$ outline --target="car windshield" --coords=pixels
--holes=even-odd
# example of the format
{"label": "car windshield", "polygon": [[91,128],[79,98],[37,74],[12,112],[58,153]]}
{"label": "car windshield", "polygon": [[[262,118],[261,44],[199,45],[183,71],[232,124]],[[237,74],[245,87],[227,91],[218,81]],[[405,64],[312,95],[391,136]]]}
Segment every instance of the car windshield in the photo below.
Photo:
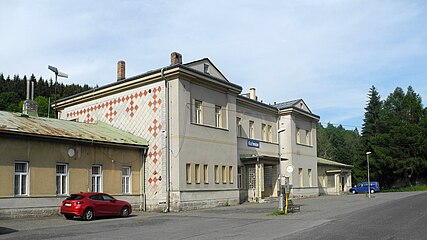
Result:
{"label": "car windshield", "polygon": [[84,196],[76,194],[73,194],[66,199],[67,200],[80,200],[84,198]]}

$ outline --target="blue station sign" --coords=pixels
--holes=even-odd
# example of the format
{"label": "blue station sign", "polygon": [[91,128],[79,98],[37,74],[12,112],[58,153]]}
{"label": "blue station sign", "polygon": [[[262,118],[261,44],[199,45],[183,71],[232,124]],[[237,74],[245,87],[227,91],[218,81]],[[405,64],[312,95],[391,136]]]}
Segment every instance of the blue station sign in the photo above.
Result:
{"label": "blue station sign", "polygon": [[260,146],[260,142],[256,140],[248,139],[247,141],[247,145],[248,147],[259,148]]}

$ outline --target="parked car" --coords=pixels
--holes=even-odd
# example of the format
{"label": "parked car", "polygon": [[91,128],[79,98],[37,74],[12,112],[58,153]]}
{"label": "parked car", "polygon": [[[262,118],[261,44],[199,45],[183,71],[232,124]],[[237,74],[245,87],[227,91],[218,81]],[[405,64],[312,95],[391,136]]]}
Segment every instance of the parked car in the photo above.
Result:
{"label": "parked car", "polygon": [[132,212],[132,207],[128,202],[115,199],[115,198],[105,193],[92,192],[82,193],[82,192],[77,194],[72,194],[62,202],[60,209],[60,213],[64,215],[66,219],[72,219],[76,216],[82,218],[83,220],[90,221],[95,217],[108,216],[115,216],[128,217]]}
{"label": "parked car", "polygon": [[[355,187],[349,189],[350,192],[354,194],[359,193],[367,193],[368,191],[368,182],[362,182],[358,184],[354,186]],[[370,187],[369,189],[371,193],[378,192],[380,189],[379,184],[377,181],[373,181],[371,182],[370,183]]]}

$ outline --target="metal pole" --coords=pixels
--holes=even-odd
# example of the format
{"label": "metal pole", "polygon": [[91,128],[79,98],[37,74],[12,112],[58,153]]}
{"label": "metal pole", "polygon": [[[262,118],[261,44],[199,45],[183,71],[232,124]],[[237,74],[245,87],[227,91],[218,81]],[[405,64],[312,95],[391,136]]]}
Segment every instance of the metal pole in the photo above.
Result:
{"label": "metal pole", "polygon": [[370,185],[370,178],[369,171],[370,173],[369,166],[369,154],[367,154],[367,162],[368,178],[368,198],[371,198]]}

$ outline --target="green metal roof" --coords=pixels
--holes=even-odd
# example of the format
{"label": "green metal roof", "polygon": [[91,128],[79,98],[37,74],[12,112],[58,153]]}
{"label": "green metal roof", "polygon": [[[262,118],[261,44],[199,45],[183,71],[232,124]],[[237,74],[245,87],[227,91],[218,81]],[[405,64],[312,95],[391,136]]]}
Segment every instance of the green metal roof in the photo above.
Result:
{"label": "green metal roof", "polygon": [[321,158],[318,157],[317,159],[317,163],[320,164],[336,166],[351,168],[354,166],[350,165],[349,165],[337,162],[334,161]]}
{"label": "green metal roof", "polygon": [[93,143],[115,145],[125,145],[131,147],[144,148],[148,146],[148,142],[144,139],[118,129],[101,122],[95,123],[85,123],[62,120],[51,118],[33,117],[19,113],[15,113],[0,111],[0,133],[4,133],[37,137],[41,137],[55,139],[89,142]]}

